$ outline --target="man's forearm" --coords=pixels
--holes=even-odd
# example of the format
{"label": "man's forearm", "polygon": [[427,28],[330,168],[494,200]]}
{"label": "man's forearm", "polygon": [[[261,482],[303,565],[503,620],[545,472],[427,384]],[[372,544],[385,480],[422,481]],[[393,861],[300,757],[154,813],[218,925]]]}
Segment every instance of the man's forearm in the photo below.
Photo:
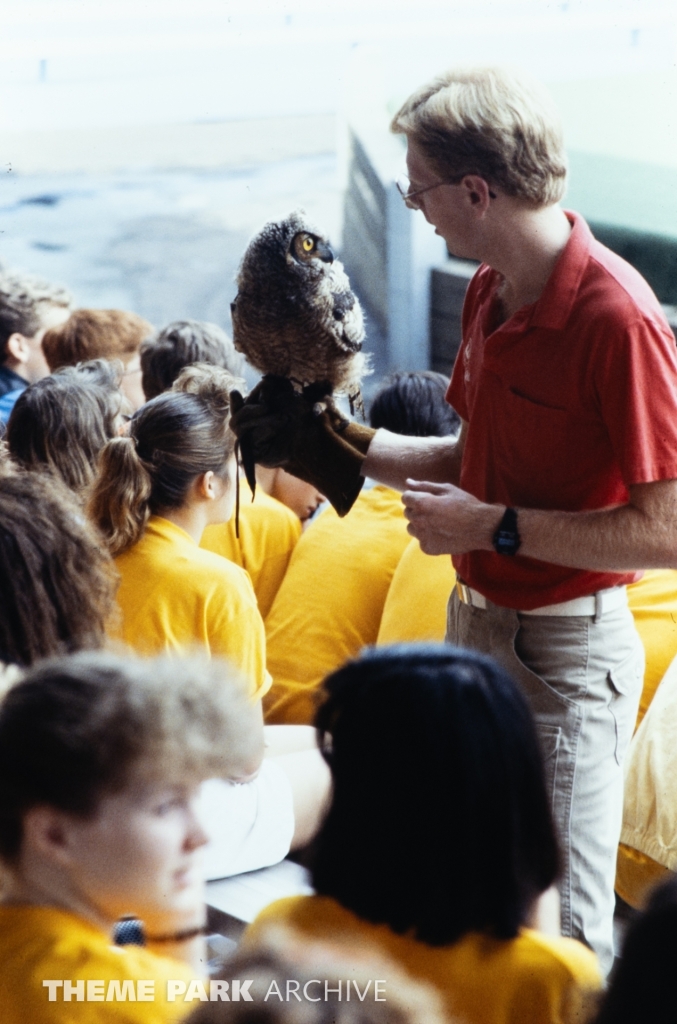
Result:
{"label": "man's forearm", "polygon": [[381,428],[373,438],[362,466],[363,475],[401,491],[405,489],[407,479],[412,478],[443,482],[458,483],[460,475],[460,456],[459,441],[448,437],[439,438],[435,437],[420,438],[395,434]]}
{"label": "man's forearm", "polygon": [[[616,572],[654,568],[677,568],[677,480],[666,480],[630,487],[630,503],[612,508],[582,512],[518,509],[518,530],[521,540],[520,555],[567,567],[597,571]],[[504,505],[487,504],[455,486],[411,481],[403,497],[406,515],[410,522],[409,532],[419,539],[423,551],[429,554],[461,554],[475,550],[493,550],[493,536],[505,509]]]}
{"label": "man's forearm", "polygon": [[532,510],[520,510],[518,518],[518,528],[523,541],[519,554],[559,565],[595,571],[624,571],[657,568],[677,568],[677,539],[674,526],[648,519],[646,514],[630,504],[608,510],[572,513]]}

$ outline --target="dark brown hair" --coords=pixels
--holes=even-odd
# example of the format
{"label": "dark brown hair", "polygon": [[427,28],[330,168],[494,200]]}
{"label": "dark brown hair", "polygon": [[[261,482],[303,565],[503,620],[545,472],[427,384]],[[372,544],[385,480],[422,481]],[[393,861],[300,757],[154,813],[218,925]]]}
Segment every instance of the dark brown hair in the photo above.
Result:
{"label": "dark brown hair", "polygon": [[135,313],[114,309],[78,309],[73,312],[65,323],[46,332],[41,344],[47,363],[52,371],[60,367],[74,365],[79,362],[100,358],[129,360],[130,356],[139,350],[142,343],[153,331],[153,325]]}
{"label": "dark brown hair", "polygon": [[16,472],[2,475],[0,490],[0,661],[26,666],[43,657],[100,646],[103,641],[106,622],[114,607],[115,574],[110,557],[84,518],[81,510],[62,484],[45,474]]}
{"label": "dark brown hair", "polygon": [[387,378],[372,399],[369,412],[369,421],[372,428],[377,429],[382,427],[392,432],[410,436],[448,436],[456,433],[460,426],[460,419],[454,409],[446,402],[445,397],[449,384],[449,378],[440,373],[429,371],[401,371],[394,373]]}
{"label": "dark brown hair", "polygon": [[129,437],[114,438],[103,448],[89,506],[90,514],[106,540],[112,554],[118,555],[140,539],[150,515],[182,507],[194,478],[209,471],[223,476],[235,446],[235,437],[229,427],[229,391],[236,381],[220,367],[199,367],[197,377],[191,372],[190,394],[179,391],[166,392],[152,400],[135,413],[130,422]]}
{"label": "dark brown hair", "polygon": [[123,398],[118,388],[118,378],[115,369],[101,359],[91,364],[64,368],[53,375],[46,377],[25,389],[16,401],[7,425],[6,439],[12,458],[26,470],[47,469],[61,478],[68,487],[77,492],[83,492],[93,479],[100,449],[117,433],[117,419],[122,406]]}
{"label": "dark brown hair", "polygon": [[145,341],[141,348],[140,357],[142,373],[142,386],[146,399],[150,400],[170,388],[184,367],[197,363],[209,364],[221,367],[236,375],[242,371],[243,357],[235,351],[232,341],[223,329],[216,324],[192,320],[179,320],[169,324],[155,336]]}

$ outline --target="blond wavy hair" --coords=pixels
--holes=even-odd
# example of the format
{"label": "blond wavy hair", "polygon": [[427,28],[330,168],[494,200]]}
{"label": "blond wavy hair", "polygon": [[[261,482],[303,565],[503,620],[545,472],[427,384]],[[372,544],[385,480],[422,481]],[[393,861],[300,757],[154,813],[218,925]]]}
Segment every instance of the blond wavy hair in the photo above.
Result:
{"label": "blond wavy hair", "polygon": [[391,123],[391,131],[404,135],[418,146],[432,167],[445,182],[458,183],[468,174],[476,174],[508,195],[537,207],[554,204],[563,197],[566,185],[567,165],[560,120],[548,93],[536,82],[496,66],[449,70],[415,91],[398,110]]}

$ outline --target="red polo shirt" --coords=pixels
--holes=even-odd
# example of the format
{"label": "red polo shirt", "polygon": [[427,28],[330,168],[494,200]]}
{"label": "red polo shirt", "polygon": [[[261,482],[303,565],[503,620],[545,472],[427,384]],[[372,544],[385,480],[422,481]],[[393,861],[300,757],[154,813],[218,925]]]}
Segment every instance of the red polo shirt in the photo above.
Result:
{"label": "red polo shirt", "polygon": [[[596,241],[581,216],[568,212],[574,228],[538,302],[522,308],[498,329],[491,330],[493,307],[501,275],[483,264],[469,285],[463,312],[463,339],[446,397],[468,424],[460,481],[461,487],[483,501],[525,508],[582,511],[627,503],[629,485],[677,477],[677,352],[674,338],[656,298],[644,279],[626,262]],[[497,604],[526,610],[567,600],[639,578],[641,574],[587,571],[559,566],[518,555],[511,557],[475,550],[452,559],[461,578]]]}

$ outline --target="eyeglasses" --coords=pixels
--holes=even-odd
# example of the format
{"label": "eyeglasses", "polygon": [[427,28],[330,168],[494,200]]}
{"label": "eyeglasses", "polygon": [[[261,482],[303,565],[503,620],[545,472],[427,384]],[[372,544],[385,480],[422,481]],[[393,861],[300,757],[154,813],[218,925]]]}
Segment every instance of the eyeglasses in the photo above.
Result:
{"label": "eyeglasses", "polygon": [[421,208],[420,202],[415,202],[415,197],[419,196],[448,182],[441,181],[417,190],[411,191],[411,184],[408,178],[403,175],[396,180],[396,186],[406,206],[411,209],[417,210]]}
{"label": "eyeglasses", "polygon": [[[402,175],[396,181],[396,186],[406,206],[411,209],[416,210],[421,210],[421,202],[415,201],[416,197],[421,195],[431,190],[447,184],[459,184],[459,181],[440,181],[420,189],[410,191],[411,185],[410,181],[406,176]],[[489,197],[493,199],[497,198],[496,194],[490,190]]]}

